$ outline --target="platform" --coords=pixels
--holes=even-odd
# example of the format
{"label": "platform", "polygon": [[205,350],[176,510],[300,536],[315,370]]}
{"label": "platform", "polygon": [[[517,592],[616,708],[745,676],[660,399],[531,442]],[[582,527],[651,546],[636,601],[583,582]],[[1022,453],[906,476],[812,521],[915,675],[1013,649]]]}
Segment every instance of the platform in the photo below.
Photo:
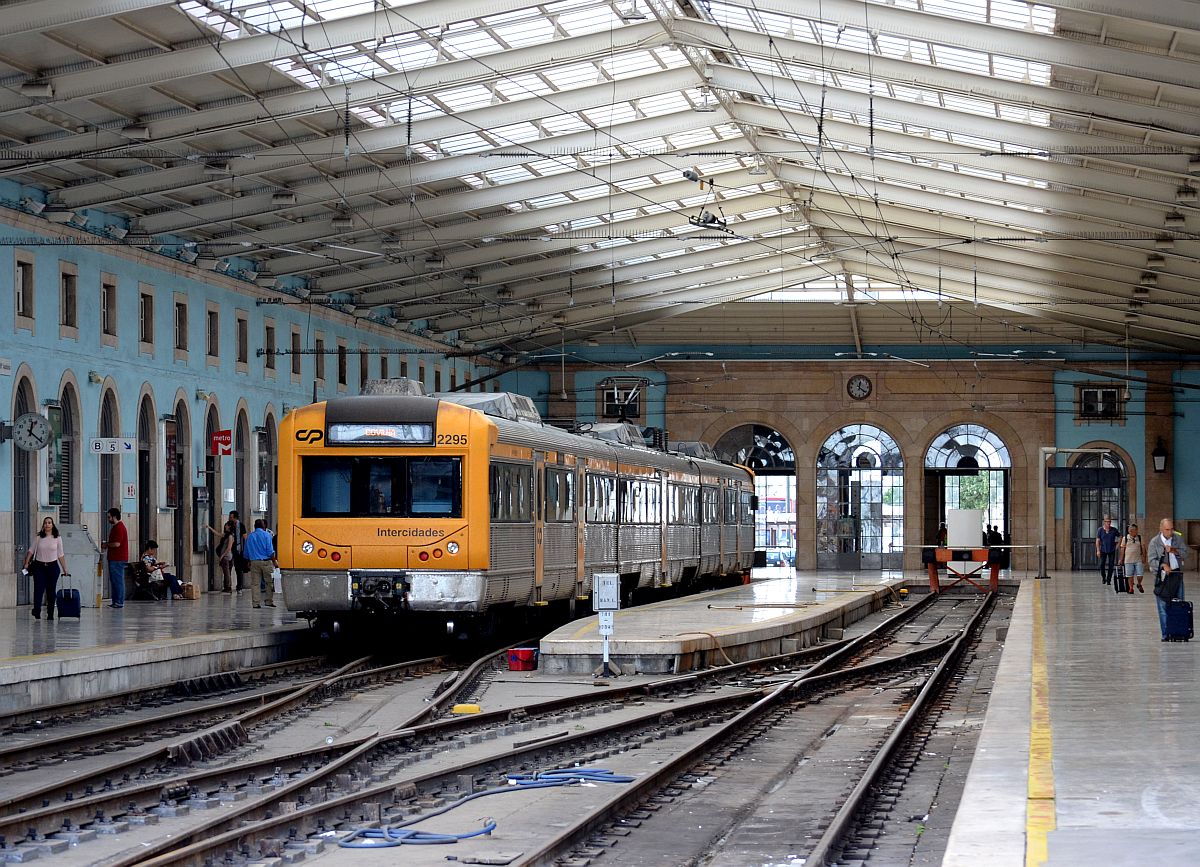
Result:
{"label": "platform", "polygon": [[80,618],[33,619],[29,605],[0,611],[0,713],[108,694],[282,660],[307,631],[306,624],[281,607],[253,609],[248,590],[241,594],[205,593],[200,599],[153,602],[128,602],[123,609],[83,608]]}
{"label": "platform", "polygon": [[[943,863],[946,867],[1082,867],[1086,865],[1180,867],[1200,863],[1200,659],[1200,643],[1161,643],[1154,595],[1150,592],[1119,595],[1102,585],[1096,573],[1055,573],[1051,579],[1022,583],[992,696]],[[1200,598],[1200,580],[1190,572],[1185,582],[1188,594]]]}
{"label": "platform", "polygon": [[[883,607],[907,581],[900,573],[865,573],[797,572],[784,568],[754,570],[754,580],[748,584],[635,607],[615,613],[615,633],[610,642],[610,660],[627,672],[662,674],[683,672],[713,664],[757,658],[809,647],[824,637],[839,636],[842,628]],[[539,666],[543,672],[590,674],[602,663],[602,648],[596,615],[568,623],[541,640]],[[907,582],[919,586],[922,580],[912,575]]]}

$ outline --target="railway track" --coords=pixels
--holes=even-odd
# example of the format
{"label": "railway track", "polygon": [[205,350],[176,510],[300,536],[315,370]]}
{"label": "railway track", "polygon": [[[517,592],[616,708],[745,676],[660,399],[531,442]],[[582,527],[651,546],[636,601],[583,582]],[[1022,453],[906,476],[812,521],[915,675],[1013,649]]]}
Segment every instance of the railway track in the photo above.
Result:
{"label": "railway track", "polygon": [[[949,600],[934,613],[930,597],[909,606],[862,637],[793,653],[653,682],[530,703],[518,709],[467,716],[443,716],[445,708],[476,685],[503,656],[494,653],[442,683],[442,691],[395,730],[363,735],[288,756],[146,779],[131,778],[120,791],[103,790],[66,800],[60,797],[44,805],[24,804],[25,813],[0,819],[0,834],[25,846],[52,846],[57,841],[83,842],[109,822],[120,831],[159,821],[173,825],[168,837],[150,833],[133,848],[105,856],[104,864],[200,864],[233,859],[311,855],[324,848],[332,831],[362,824],[388,824],[398,812],[407,816],[452,794],[502,778],[504,768],[534,772],[556,762],[592,761],[627,752],[631,746],[712,728],[717,732],[761,704],[839,687],[840,677],[887,678],[888,666],[928,666],[927,657],[944,649],[946,641],[930,641],[937,629],[946,630],[947,613],[962,607],[961,601]],[[573,839],[607,820],[593,817],[551,843],[539,860],[570,849]],[[211,810],[210,816],[179,829],[181,814],[196,809]],[[871,663],[848,664],[870,644],[877,659]],[[924,644],[913,652],[907,639],[916,629]],[[349,689],[369,673],[344,674]],[[663,769],[650,776],[661,782]]]}

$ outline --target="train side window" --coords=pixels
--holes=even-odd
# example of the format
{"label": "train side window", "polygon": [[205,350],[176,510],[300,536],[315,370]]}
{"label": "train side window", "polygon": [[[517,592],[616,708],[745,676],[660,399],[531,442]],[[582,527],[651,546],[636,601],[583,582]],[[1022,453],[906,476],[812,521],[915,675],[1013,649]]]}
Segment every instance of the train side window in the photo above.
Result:
{"label": "train side window", "polygon": [[573,521],[574,503],[574,476],[567,471],[548,468],[545,472],[545,521],[550,522],[569,522]]}
{"label": "train side window", "polygon": [[616,519],[616,480],[611,477],[593,474],[588,474],[585,479],[586,497],[585,520],[590,523],[614,523]]}
{"label": "train side window", "polygon": [[492,520],[503,523],[532,522],[532,495],[533,467],[495,462],[491,466],[491,488]]}
{"label": "train side window", "polygon": [[714,524],[719,522],[718,496],[718,489],[713,487],[704,487],[701,494],[702,498],[703,522],[707,524]]}

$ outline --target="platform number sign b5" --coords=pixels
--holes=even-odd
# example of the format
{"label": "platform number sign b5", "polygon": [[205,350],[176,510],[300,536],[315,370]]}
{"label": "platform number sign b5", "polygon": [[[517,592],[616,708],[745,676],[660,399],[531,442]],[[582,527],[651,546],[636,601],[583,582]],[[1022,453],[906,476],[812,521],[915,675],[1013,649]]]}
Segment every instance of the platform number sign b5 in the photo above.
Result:
{"label": "platform number sign b5", "polygon": [[593,578],[593,611],[615,611],[620,609],[620,577],[618,573],[594,573]]}

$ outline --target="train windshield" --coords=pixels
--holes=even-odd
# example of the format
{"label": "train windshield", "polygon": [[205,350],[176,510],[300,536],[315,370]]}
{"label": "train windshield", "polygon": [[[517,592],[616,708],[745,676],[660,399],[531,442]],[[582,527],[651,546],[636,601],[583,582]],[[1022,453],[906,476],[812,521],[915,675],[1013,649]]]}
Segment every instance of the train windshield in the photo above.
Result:
{"label": "train windshield", "polygon": [[313,456],[302,458],[302,517],[323,517],[458,518],[462,516],[461,457],[406,457],[372,456],[338,457]]}

